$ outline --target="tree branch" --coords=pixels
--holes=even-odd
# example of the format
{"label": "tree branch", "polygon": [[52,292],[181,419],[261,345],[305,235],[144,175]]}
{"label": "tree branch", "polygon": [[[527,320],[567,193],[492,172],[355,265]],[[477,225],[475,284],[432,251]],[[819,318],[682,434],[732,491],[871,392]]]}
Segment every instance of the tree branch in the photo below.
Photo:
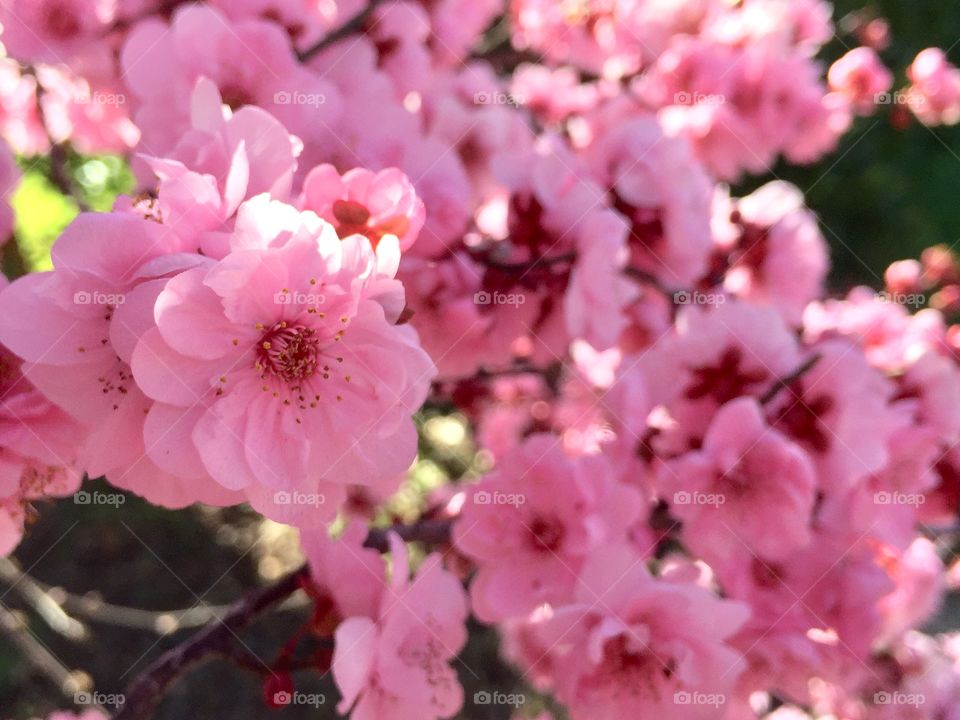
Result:
{"label": "tree branch", "polygon": [[[249,652],[237,649],[234,643],[239,633],[248,627],[259,615],[277,606],[294,594],[310,576],[305,564],[273,584],[252,590],[215,621],[181,644],[167,651],[141,673],[126,690],[124,705],[114,714],[114,720],[147,720],[152,717],[166,690],[188,669],[212,657],[225,657],[246,668],[258,671],[269,670],[267,666]],[[431,544],[443,544],[449,541],[452,520],[423,520],[411,525],[397,525],[387,528],[371,529],[363,546],[385,552],[388,548],[388,533],[394,531],[406,542],[419,541]]]}
{"label": "tree branch", "polygon": [[348,37],[362,30],[374,11],[385,0],[370,0],[369,4],[361,11],[347,21],[343,25],[329,33],[313,45],[302,51],[298,52],[298,59],[302,62],[307,62],[327,48]]}

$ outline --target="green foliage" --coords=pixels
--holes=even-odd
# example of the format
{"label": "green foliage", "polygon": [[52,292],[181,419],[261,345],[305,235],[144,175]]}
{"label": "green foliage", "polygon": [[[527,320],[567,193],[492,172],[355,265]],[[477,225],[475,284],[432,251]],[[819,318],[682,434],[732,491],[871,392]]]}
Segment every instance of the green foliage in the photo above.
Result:
{"label": "green foliage", "polygon": [[34,271],[51,269],[50,249],[54,241],[80,210],[77,199],[90,209],[100,211],[110,210],[118,194],[130,192],[134,187],[134,179],[126,161],[118,156],[85,156],[68,152],[63,173],[70,184],[73,196],[65,194],[53,181],[54,173],[50,157],[21,158],[20,164],[25,176],[12,201],[17,218],[16,237],[23,270]]}

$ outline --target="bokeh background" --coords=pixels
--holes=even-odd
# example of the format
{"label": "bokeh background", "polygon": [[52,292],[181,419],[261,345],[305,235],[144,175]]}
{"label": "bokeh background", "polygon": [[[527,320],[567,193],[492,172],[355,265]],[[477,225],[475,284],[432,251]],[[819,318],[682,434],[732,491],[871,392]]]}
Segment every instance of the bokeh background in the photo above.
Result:
{"label": "bokeh background", "polygon": [[[0,717],[21,720],[71,706],[72,699],[57,687],[56,674],[71,671],[76,682],[105,695],[118,693],[159,654],[182,640],[252,586],[273,580],[301,563],[294,532],[243,509],[164,511],[126,495],[121,506],[76,504],[69,499],[41,505],[15,557],[0,563],[0,609],[10,618],[27,623],[30,638],[8,632],[0,636]],[[881,287],[883,269],[894,260],[918,256],[923,248],[940,243],[953,247],[960,241],[960,127],[930,129],[913,122],[904,127],[889,106],[873,117],[859,120],[838,151],[811,167],[777,166],[769,176],[750,179],[732,190],[739,196],[775,177],[797,184],[819,216],[833,255],[832,292],[839,293],[857,283]],[[336,694],[330,682],[308,672],[296,675],[298,691],[323,694],[327,701],[320,707],[296,706],[270,711],[263,705],[260,678],[223,661],[202,666],[179,682],[161,706],[159,719],[335,718]],[[423,450],[408,485],[376,520],[412,519],[435,487],[475,475],[482,470],[464,421],[440,408],[427,408],[419,419]],[[77,205],[55,189],[48,158],[20,158],[26,178],[14,201],[18,216],[17,243],[9,245],[2,260],[8,276],[49,267],[49,245],[77,213]],[[899,70],[897,88],[905,84],[902,72],[919,50],[935,45],[944,48],[954,63],[960,64],[960,10],[945,0],[882,0],[866,8],[866,13],[889,18],[893,44],[881,54],[890,67]],[[457,664],[468,696],[482,690],[525,694],[525,714],[546,707],[497,656],[495,636],[479,630]],[[117,193],[130,191],[133,179],[121,158],[68,156],[69,175],[86,202],[95,209],[109,209]],[[308,616],[302,601],[294,601],[257,623],[243,638],[248,647],[269,664],[282,643]],[[827,64],[858,43],[841,29],[850,26],[850,14],[865,11],[858,1],[840,0],[835,4],[841,30],[822,55]],[[465,718],[508,718],[513,708],[466,703]],[[930,631],[960,627],[957,598],[951,596]],[[62,604],[69,618],[42,603],[44,594]],[[956,537],[945,536],[944,555],[959,548]],[[87,489],[116,493],[102,482]],[[57,661],[43,671],[42,654]]]}

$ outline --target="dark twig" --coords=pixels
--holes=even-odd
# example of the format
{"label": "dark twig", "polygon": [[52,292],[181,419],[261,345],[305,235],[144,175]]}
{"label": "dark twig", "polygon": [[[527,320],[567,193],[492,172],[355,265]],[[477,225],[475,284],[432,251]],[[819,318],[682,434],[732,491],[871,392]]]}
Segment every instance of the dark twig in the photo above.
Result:
{"label": "dark twig", "polygon": [[802,363],[799,367],[789,374],[776,380],[773,386],[766,391],[760,398],[760,403],[764,405],[769,404],[778,394],[782,390],[793,384],[809,371],[821,360],[822,356],[820,353],[815,353]]}
{"label": "dark twig", "polygon": [[305,565],[275,583],[255,590],[246,595],[216,622],[207,626],[184,643],[169,650],[162,655],[134,680],[126,691],[124,705],[114,714],[114,720],[147,720],[153,717],[155,709],[168,687],[184,672],[212,656],[224,656],[232,658],[238,654],[233,645],[237,634],[245,629],[262,613],[278,604],[297,591],[309,573]]}
{"label": "dark twig", "polygon": [[307,62],[324,50],[346,38],[361,31],[374,11],[385,0],[370,0],[369,4],[361,11],[347,21],[343,25],[329,33],[313,45],[298,53],[298,59],[302,62]]}

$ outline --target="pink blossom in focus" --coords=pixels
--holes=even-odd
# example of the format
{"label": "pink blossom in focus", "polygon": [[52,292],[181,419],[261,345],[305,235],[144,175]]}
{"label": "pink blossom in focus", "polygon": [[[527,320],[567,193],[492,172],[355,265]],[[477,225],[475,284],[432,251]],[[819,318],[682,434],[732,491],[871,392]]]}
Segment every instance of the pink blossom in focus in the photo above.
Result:
{"label": "pink blossom in focus", "polygon": [[375,248],[383,236],[389,234],[399,237],[401,251],[406,251],[416,240],[425,219],[425,206],[407,177],[400,170],[390,169],[375,173],[359,168],[348,172],[342,176],[331,165],[323,165],[312,169],[305,179],[301,204],[304,209],[313,211],[333,225],[341,237],[356,234],[366,235]]}

